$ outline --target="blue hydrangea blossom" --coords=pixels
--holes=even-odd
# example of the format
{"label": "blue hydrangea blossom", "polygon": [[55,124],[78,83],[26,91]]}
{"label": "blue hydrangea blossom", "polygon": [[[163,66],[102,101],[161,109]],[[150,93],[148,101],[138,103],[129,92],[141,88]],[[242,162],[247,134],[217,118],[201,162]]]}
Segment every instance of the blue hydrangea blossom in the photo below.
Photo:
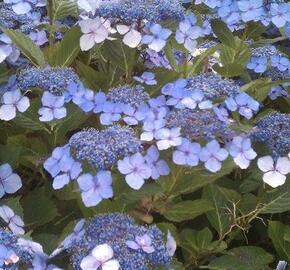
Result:
{"label": "blue hydrangea blossom", "polygon": [[146,164],[146,160],[145,159],[140,153],[137,153],[129,157],[125,157],[123,160],[119,160],[118,163],[118,169],[122,174],[126,175],[125,179],[128,185],[132,188],[136,190],[138,190],[142,187],[145,182],[146,179],[149,179],[152,173],[150,167]]}
{"label": "blue hydrangea blossom", "polygon": [[0,198],[1,198],[6,194],[4,193],[11,194],[12,194],[16,192],[22,187],[22,183],[21,179],[18,174],[13,173],[10,165],[6,163],[7,164],[2,164],[0,167]]}
{"label": "blue hydrangea blossom", "polygon": [[173,162],[176,164],[180,165],[193,166],[197,166],[199,162],[199,155],[201,151],[201,147],[199,143],[192,143],[187,139],[184,138],[181,145],[177,147],[175,151],[173,153]]}
{"label": "blue hydrangea blossom", "polygon": [[24,112],[29,108],[30,104],[28,97],[23,96],[20,91],[21,90],[15,89],[15,90],[9,91],[3,94],[3,95],[1,99],[0,114],[0,119],[3,120],[8,121],[14,119],[16,116],[17,109],[20,112]]}
{"label": "blue hydrangea blossom", "polygon": [[9,207],[5,205],[4,205],[0,207],[0,218],[2,218],[12,232],[17,235],[21,235],[25,233],[24,228],[23,230],[24,224],[24,223],[20,216],[16,215],[13,210]]}
{"label": "blue hydrangea blossom", "polygon": [[145,158],[147,165],[150,167],[151,171],[151,178],[155,180],[157,180],[160,176],[164,176],[169,175],[170,171],[170,169],[168,165],[165,160],[159,159],[160,154],[156,146],[152,145],[147,151],[147,152],[144,158]]}
{"label": "blue hydrangea blossom", "polygon": [[243,116],[248,119],[252,118],[254,114],[255,113],[259,110],[260,106],[260,104],[250,96],[245,93],[241,93],[233,97],[231,97],[225,100],[225,103],[228,110],[233,111],[237,111],[238,109],[239,114]]}
{"label": "blue hydrangea blossom", "polygon": [[252,148],[250,139],[248,138],[244,138],[240,136],[236,136],[238,137],[234,137],[228,148],[229,154],[233,157],[234,161],[241,169],[245,169],[249,167],[250,163],[250,161],[256,158],[257,154]]}
{"label": "blue hydrangea blossom", "polygon": [[171,30],[164,28],[159,24],[154,24],[149,28],[150,30],[150,34],[144,35],[142,39],[142,43],[145,44],[147,44],[149,48],[157,52],[159,52],[165,47],[167,40],[171,34],[172,32]]}
{"label": "blue hydrangea blossom", "polygon": [[206,146],[202,148],[199,157],[202,162],[203,160],[206,169],[214,173],[220,170],[222,166],[221,162],[225,160],[228,156],[228,152],[224,149],[220,147],[219,143],[215,140],[211,140]]}
{"label": "blue hydrangea blossom", "polygon": [[47,122],[57,119],[58,120],[63,118],[67,115],[67,111],[65,107],[64,106],[64,96],[56,96],[52,94],[49,92],[44,92],[44,93],[41,100],[42,102],[43,107],[39,109],[38,113],[41,115],[39,118],[40,121]]}
{"label": "blue hydrangea blossom", "polygon": [[[111,251],[108,260],[112,259],[118,261],[120,265],[120,269],[133,270],[147,270],[162,266],[168,268],[171,262],[171,257],[168,252],[164,240],[165,236],[163,234],[156,226],[141,226],[136,224],[130,216],[119,213],[112,213],[97,216],[86,222],[84,228],[85,232],[83,237],[72,242],[69,248],[67,248],[67,253],[71,255],[72,267],[77,270],[80,270],[80,264],[85,257],[92,255],[92,252],[95,247],[105,244],[110,246],[113,251],[113,256]],[[147,234],[151,240],[150,246],[155,250],[151,253],[144,252],[142,248],[138,249],[131,249],[126,245],[126,241],[135,241],[136,237],[141,237]]]}
{"label": "blue hydrangea blossom", "polygon": [[95,206],[100,203],[103,199],[107,199],[113,197],[113,191],[111,186],[112,184],[112,180],[111,173],[108,171],[100,171],[94,176],[88,173],[82,175],[78,177],[77,181],[79,186],[81,190],[81,196],[84,203],[86,207],[90,207]]}

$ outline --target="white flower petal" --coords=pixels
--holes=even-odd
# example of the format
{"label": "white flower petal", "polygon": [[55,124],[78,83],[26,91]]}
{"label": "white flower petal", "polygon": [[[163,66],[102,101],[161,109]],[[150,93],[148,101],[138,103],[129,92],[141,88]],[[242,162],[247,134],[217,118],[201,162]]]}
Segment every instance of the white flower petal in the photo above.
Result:
{"label": "white flower petal", "polygon": [[92,251],[92,254],[99,262],[104,263],[113,258],[114,253],[112,248],[107,244],[97,245]]}
{"label": "white flower petal", "polygon": [[24,96],[25,97],[22,97],[16,105],[17,108],[19,112],[24,112],[29,108],[30,104],[29,98]]}
{"label": "white flower petal", "polygon": [[259,157],[257,164],[260,170],[264,172],[268,172],[269,171],[274,170],[274,162],[272,157],[270,156],[265,156],[260,158]]}
{"label": "white flower petal", "polygon": [[93,47],[95,43],[95,34],[87,34],[83,35],[80,39],[80,46],[82,51],[87,51]]}
{"label": "white flower petal", "polygon": [[272,187],[275,188],[284,184],[286,180],[286,176],[276,171],[272,171],[265,173],[263,177],[263,181]]}
{"label": "white flower petal", "polygon": [[144,180],[144,179],[137,174],[132,173],[128,175],[127,175],[125,179],[126,179],[127,184],[132,188],[136,190],[139,190],[143,185],[145,181]]}
{"label": "white flower petal", "polygon": [[130,27],[126,25],[118,25],[116,26],[118,33],[120,33],[122,35],[126,34],[130,29]]}
{"label": "white flower petal", "polygon": [[124,36],[123,40],[124,44],[132,48],[136,48],[140,43],[142,38],[141,33],[133,29],[132,29]]}
{"label": "white flower petal", "polygon": [[94,270],[98,269],[98,268],[100,265],[100,263],[98,262],[94,256],[87,256],[83,258],[80,265],[81,269],[86,270]]}
{"label": "white flower petal", "polygon": [[280,172],[280,173],[285,175],[289,173],[290,173],[290,160],[288,158],[284,157],[279,157],[281,158],[278,158],[276,165],[276,170]]}
{"label": "white flower petal", "polygon": [[107,262],[102,265],[102,270],[116,270],[120,269],[120,265],[118,261],[116,260],[111,260]]}
{"label": "white flower petal", "polygon": [[234,162],[242,169],[245,169],[249,167],[250,163],[251,162],[247,159],[245,157],[243,154],[240,154],[234,158]]}
{"label": "white flower petal", "polygon": [[16,107],[13,105],[5,105],[5,104],[0,107],[0,119],[3,120],[8,121],[14,119],[16,116]]}

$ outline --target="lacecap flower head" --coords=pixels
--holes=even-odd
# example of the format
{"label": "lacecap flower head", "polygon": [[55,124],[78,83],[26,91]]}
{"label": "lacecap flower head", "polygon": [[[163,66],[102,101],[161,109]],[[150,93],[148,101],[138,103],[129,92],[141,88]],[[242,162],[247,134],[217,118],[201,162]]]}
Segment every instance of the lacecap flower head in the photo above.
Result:
{"label": "lacecap flower head", "polygon": [[[120,269],[133,270],[149,270],[154,269],[159,266],[169,266],[171,262],[171,258],[164,242],[165,237],[161,231],[156,226],[146,227],[136,224],[132,218],[127,215],[118,213],[105,214],[97,216],[84,224],[84,235],[80,238],[75,239],[67,249],[67,253],[71,254],[71,260],[73,268],[77,270],[84,269],[85,262],[89,260],[96,262],[100,266],[111,260],[114,260],[114,265],[120,264]],[[107,252],[106,260],[101,259],[97,254],[96,250],[102,247],[106,248]]]}
{"label": "lacecap flower head", "polygon": [[139,140],[135,135],[132,129],[127,127],[116,126],[112,126],[100,131],[96,130],[92,128],[81,131],[77,133],[72,136],[69,142],[69,147],[70,145],[72,155],[79,161],[86,161],[96,167],[96,169],[101,170],[107,169],[116,164],[118,160],[123,158],[126,156],[137,153],[142,149],[141,144]]}

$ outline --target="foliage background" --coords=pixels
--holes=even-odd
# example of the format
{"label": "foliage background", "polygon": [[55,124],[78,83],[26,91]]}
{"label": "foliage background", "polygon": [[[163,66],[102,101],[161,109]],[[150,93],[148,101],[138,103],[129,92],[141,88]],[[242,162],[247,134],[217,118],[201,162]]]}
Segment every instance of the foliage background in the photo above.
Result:
{"label": "foliage background", "polygon": [[[17,194],[1,199],[1,203],[9,206],[25,220],[26,237],[42,244],[47,253],[51,253],[72,229],[76,220],[83,217],[90,218],[100,213],[115,212],[127,212],[141,223],[149,224],[156,223],[165,233],[169,228],[178,243],[174,269],[227,269],[246,270],[275,269],[278,261],[283,259],[290,262],[290,229],[289,222],[290,200],[290,181],[275,190],[262,183],[262,174],[254,163],[247,171],[237,168],[231,160],[227,161],[220,172],[213,174],[206,171],[201,165],[192,169],[178,167],[171,162],[171,174],[155,182],[147,183],[140,191],[132,191],[115,173],[113,186],[116,196],[111,200],[106,200],[92,208],[86,208],[81,201],[75,182],[59,191],[53,191],[50,178],[43,168],[43,162],[56,146],[66,143],[70,136],[84,127],[90,126],[101,128],[98,118],[80,111],[75,105],[69,105],[67,118],[47,124],[39,121],[37,113],[41,91],[32,91],[27,94],[33,99],[32,104],[28,111],[19,115],[11,122],[0,121],[0,163],[9,163],[22,178],[23,187]],[[64,38],[60,41],[50,39],[50,45],[40,48],[24,35],[14,30],[3,29],[21,51],[35,66],[42,67],[48,64],[52,66],[73,67],[86,86],[94,90],[107,90],[120,84],[132,83],[132,75],[146,70],[137,50],[129,48],[119,40],[106,41],[87,53],[80,52],[79,41],[81,33],[77,26],[65,29],[58,29],[56,22],[67,16],[78,16],[76,6],[67,0],[49,0],[49,8],[50,24],[40,26],[49,31],[52,37],[55,31],[64,31]],[[245,40],[254,39],[254,44],[275,44],[285,53],[290,54],[287,39],[268,36],[265,28],[258,23],[249,23],[245,29],[233,33],[219,20],[212,20],[212,28],[220,43],[192,60],[181,65],[173,64],[174,70],[154,69],[158,86],[146,86],[146,90],[153,95],[158,93],[164,84],[181,77],[190,77],[204,70],[208,56],[219,50],[223,67],[213,67],[217,72],[226,78],[243,78],[247,83],[244,90],[264,105],[258,116],[248,121],[239,120],[239,130],[247,130],[262,116],[274,110],[290,114],[290,100],[283,97],[271,103],[267,97],[270,87],[278,83],[262,77],[251,82],[245,66],[250,57],[250,48]],[[0,81],[5,82],[14,71],[5,64],[0,64]],[[165,50],[170,60],[170,49],[176,47],[187,54],[185,49],[172,41],[167,43]],[[167,27],[175,28],[174,24],[169,21]],[[193,5],[188,8],[199,12]]]}

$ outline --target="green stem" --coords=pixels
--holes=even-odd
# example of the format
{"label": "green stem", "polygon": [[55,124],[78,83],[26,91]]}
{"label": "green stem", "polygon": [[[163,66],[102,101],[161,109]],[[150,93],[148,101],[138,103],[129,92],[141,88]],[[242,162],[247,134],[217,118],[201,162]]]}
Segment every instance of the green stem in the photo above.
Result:
{"label": "green stem", "polygon": [[53,15],[54,7],[54,1],[52,0],[48,0],[47,10],[49,19],[49,23],[50,27],[49,32],[49,44],[50,50],[53,46],[54,42],[54,29],[53,31],[54,25],[54,19]]}

